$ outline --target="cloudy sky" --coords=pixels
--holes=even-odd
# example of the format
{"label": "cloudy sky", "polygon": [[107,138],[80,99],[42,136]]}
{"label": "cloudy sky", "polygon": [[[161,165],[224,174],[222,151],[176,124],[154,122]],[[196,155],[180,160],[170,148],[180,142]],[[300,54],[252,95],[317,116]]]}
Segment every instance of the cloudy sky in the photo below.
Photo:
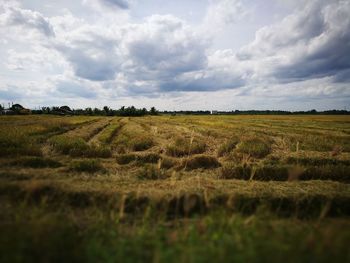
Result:
{"label": "cloudy sky", "polygon": [[350,0],[267,0],[263,1],[243,0],[92,0],[0,0],[0,103],[6,103],[10,101],[19,102],[30,108],[66,104],[72,107],[100,107],[106,105],[116,108],[122,106],[155,107],[162,110],[201,109],[217,110],[256,109],[306,110],[314,109],[350,109]]}

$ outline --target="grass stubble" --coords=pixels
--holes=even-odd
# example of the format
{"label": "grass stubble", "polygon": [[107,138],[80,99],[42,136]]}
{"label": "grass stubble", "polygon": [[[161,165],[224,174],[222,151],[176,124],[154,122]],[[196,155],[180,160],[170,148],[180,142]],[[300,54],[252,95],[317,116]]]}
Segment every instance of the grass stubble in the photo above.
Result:
{"label": "grass stubble", "polygon": [[43,116],[2,116],[0,125],[0,262],[7,262],[116,262],[212,262],[265,262],[346,262],[350,260],[349,250],[350,178],[350,121],[348,116],[165,116],[133,118],[61,117]]}

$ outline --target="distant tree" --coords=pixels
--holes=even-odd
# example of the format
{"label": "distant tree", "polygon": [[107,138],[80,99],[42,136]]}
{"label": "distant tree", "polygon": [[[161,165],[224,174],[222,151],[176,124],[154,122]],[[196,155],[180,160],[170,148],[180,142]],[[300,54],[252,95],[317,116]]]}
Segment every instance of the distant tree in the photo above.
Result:
{"label": "distant tree", "polygon": [[94,108],[93,112],[95,116],[96,115],[101,115],[101,110],[97,108]]}
{"label": "distant tree", "polygon": [[42,112],[45,114],[50,114],[51,113],[51,109],[48,107],[42,107]]}
{"label": "distant tree", "polygon": [[104,106],[103,109],[103,110],[105,114],[105,115],[109,115],[110,111],[110,108],[108,106]]}
{"label": "distant tree", "polygon": [[157,115],[158,114],[156,109],[154,108],[156,107],[151,107],[150,114],[151,115]]}
{"label": "distant tree", "polygon": [[67,111],[71,111],[70,107],[68,106],[62,106],[61,105],[60,110]]}
{"label": "distant tree", "polygon": [[137,115],[136,112],[136,108],[133,106],[132,106],[128,108],[129,110],[129,116],[136,116]]}
{"label": "distant tree", "polygon": [[93,111],[91,107],[89,107],[85,109],[85,114],[91,116],[93,115]]}
{"label": "distant tree", "polygon": [[126,116],[125,107],[126,106],[122,106],[119,110],[119,114],[118,115],[122,116]]}
{"label": "distant tree", "polygon": [[86,115],[86,111],[83,109],[74,109],[73,111],[72,109],[72,114],[75,115]]}

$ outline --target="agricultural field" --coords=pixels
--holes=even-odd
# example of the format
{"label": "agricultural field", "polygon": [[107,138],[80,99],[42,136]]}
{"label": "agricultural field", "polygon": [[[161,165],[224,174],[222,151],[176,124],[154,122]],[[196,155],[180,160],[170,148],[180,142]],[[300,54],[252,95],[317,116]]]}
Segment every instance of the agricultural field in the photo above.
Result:
{"label": "agricultural field", "polygon": [[350,257],[350,116],[220,116],[80,117],[44,116],[0,116],[0,262],[282,262],[350,262]]}

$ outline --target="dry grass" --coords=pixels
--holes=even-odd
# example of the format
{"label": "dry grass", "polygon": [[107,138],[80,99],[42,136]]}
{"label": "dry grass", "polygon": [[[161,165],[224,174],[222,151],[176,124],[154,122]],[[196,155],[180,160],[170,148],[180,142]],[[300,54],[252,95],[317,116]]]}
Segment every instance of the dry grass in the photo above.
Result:
{"label": "dry grass", "polygon": [[192,170],[201,168],[204,169],[210,169],[220,167],[221,165],[217,159],[216,157],[205,155],[196,155],[187,159],[187,158],[183,160],[182,165],[183,168],[187,170]]}
{"label": "dry grass", "polygon": [[146,150],[150,148],[154,145],[154,142],[152,138],[147,136],[140,136],[138,137],[132,138],[129,142],[129,144],[132,150],[135,151],[142,151]]}
{"label": "dry grass", "polygon": [[[232,212],[240,212],[248,214],[255,213],[260,206],[266,206],[270,211],[283,216],[317,217],[324,213],[323,209],[327,206],[327,215],[332,216],[346,216],[350,214],[349,204],[350,198],[348,185],[335,182],[324,184],[320,181],[288,182],[259,182],[249,183],[238,180],[230,180],[220,181],[212,179],[202,180],[198,189],[198,178],[183,179],[173,184],[171,178],[167,179],[171,174],[160,169],[155,165],[150,164],[140,168],[133,174],[134,180],[129,182],[125,181],[121,183],[119,179],[107,180],[103,177],[81,177],[80,181],[72,180],[58,180],[48,183],[41,180],[23,181],[1,184],[0,189],[0,196],[16,200],[26,197],[29,200],[40,203],[43,199],[53,205],[58,204],[76,207],[97,205],[103,207],[119,204],[121,199],[128,199],[128,210],[131,214],[138,210],[144,212],[148,205],[154,207],[158,213],[171,215],[184,216],[182,207],[187,205],[184,201],[184,196],[195,195],[200,208],[194,206],[191,212],[204,213],[210,210],[221,208],[227,209]],[[77,164],[77,171],[90,173],[102,169],[90,163]],[[135,180],[139,180],[138,188],[134,186]]]}
{"label": "dry grass", "polygon": [[57,168],[62,166],[62,164],[56,160],[50,159],[52,158],[34,157],[22,157],[12,160],[9,164],[9,165],[14,166],[24,167],[37,168],[46,168],[48,167],[53,168]]}
{"label": "dry grass", "polygon": [[65,135],[59,135],[61,136],[56,136],[50,139],[50,143],[57,152],[75,157],[96,157],[107,158],[111,157],[111,152],[110,148],[106,146],[90,145],[85,141],[81,138],[64,136]]}
{"label": "dry grass", "polygon": [[111,124],[108,126],[99,134],[97,139],[102,143],[107,144],[111,143],[117,135],[119,131],[120,131],[124,124],[124,122],[121,122],[121,119],[114,119]]}
{"label": "dry grass", "polygon": [[105,170],[103,166],[99,160],[95,159],[85,159],[81,160],[77,160],[73,161],[70,165],[70,169],[71,171],[80,172],[94,173],[99,172],[105,172]]}
{"label": "dry grass", "polygon": [[159,168],[158,165],[151,164],[147,164],[143,166],[141,166],[136,173],[136,177],[139,179],[144,180],[156,180],[165,179],[169,177],[171,175],[165,170]]}
{"label": "dry grass", "polygon": [[125,153],[128,151],[143,151],[148,149],[154,146],[155,142],[151,135],[140,125],[135,122],[128,121],[122,128],[118,129],[118,133],[115,137],[112,143],[114,149],[119,153]]}
{"label": "dry grass", "polygon": [[241,153],[247,154],[253,157],[258,158],[262,158],[269,154],[271,151],[271,142],[270,142],[266,139],[264,139],[260,137],[254,137],[256,136],[252,137],[242,138],[242,140],[237,146],[237,151]]}
{"label": "dry grass", "polygon": [[174,139],[172,143],[166,146],[166,152],[169,156],[178,157],[187,156],[185,155],[199,154],[205,152],[206,148],[206,144],[202,140],[195,138],[190,138],[178,137]]}
{"label": "dry grass", "polygon": [[31,137],[22,129],[18,127],[13,127],[12,129],[8,129],[4,127],[0,131],[0,157],[24,155],[40,156],[42,155],[41,151],[40,146],[33,137]]}
{"label": "dry grass", "polygon": [[136,160],[137,156],[134,154],[120,154],[116,156],[116,160],[118,164],[123,165],[128,164]]}
{"label": "dry grass", "polygon": [[[337,231],[321,228],[320,223],[327,223],[329,227],[335,227],[331,217],[346,221],[350,213],[350,121],[349,116],[160,116],[137,118],[115,118],[31,116],[0,116],[0,218],[0,240],[5,240],[0,256],[14,254],[11,259],[21,257],[27,259],[33,250],[45,255],[43,262],[55,260],[81,242],[83,232],[90,241],[82,245],[82,251],[88,251],[88,261],[111,261],[128,259],[141,262],[148,254],[147,261],[193,261],[193,251],[197,251],[196,257],[204,256],[199,261],[223,261],[232,256],[245,255],[232,261],[244,262],[264,259],[268,261],[285,258],[286,246],[291,244],[288,257],[298,261],[308,250],[306,261],[321,261],[325,259],[343,258],[337,248],[347,248],[348,232],[344,227]],[[311,236],[304,235],[304,228],[297,237],[292,235],[301,224],[316,223]],[[60,224],[53,223],[47,218],[50,211],[59,217]],[[153,236],[147,236],[151,225],[160,230]],[[261,224],[251,228],[251,223],[262,215]],[[292,225],[280,227],[281,218]],[[188,226],[183,232],[178,233],[180,224]],[[237,225],[234,219],[242,215],[242,223]],[[72,261],[73,254],[69,254],[63,261]],[[91,258],[93,252],[102,252],[97,257]],[[68,223],[75,225],[65,232]],[[338,252],[331,256],[327,254],[330,250]],[[35,222],[36,227],[32,227],[27,222]],[[312,249],[322,243],[315,253]],[[11,228],[8,223],[16,219]],[[294,221],[298,218],[309,221]],[[184,252],[188,258],[180,257]],[[119,231],[113,232],[112,225]],[[32,207],[24,210],[26,204]],[[107,252],[108,242],[112,242]],[[140,257],[135,256],[137,250]]]}
{"label": "dry grass", "polygon": [[88,141],[105,128],[109,124],[110,120],[111,119],[103,119],[92,122],[86,125],[84,125],[66,133],[65,134],[66,137],[79,138],[83,139],[84,141]]}
{"label": "dry grass", "polygon": [[221,144],[218,149],[218,157],[221,157],[232,152],[236,147],[236,146],[239,142],[239,141],[238,137],[234,137],[229,139],[225,142],[226,143]]}

